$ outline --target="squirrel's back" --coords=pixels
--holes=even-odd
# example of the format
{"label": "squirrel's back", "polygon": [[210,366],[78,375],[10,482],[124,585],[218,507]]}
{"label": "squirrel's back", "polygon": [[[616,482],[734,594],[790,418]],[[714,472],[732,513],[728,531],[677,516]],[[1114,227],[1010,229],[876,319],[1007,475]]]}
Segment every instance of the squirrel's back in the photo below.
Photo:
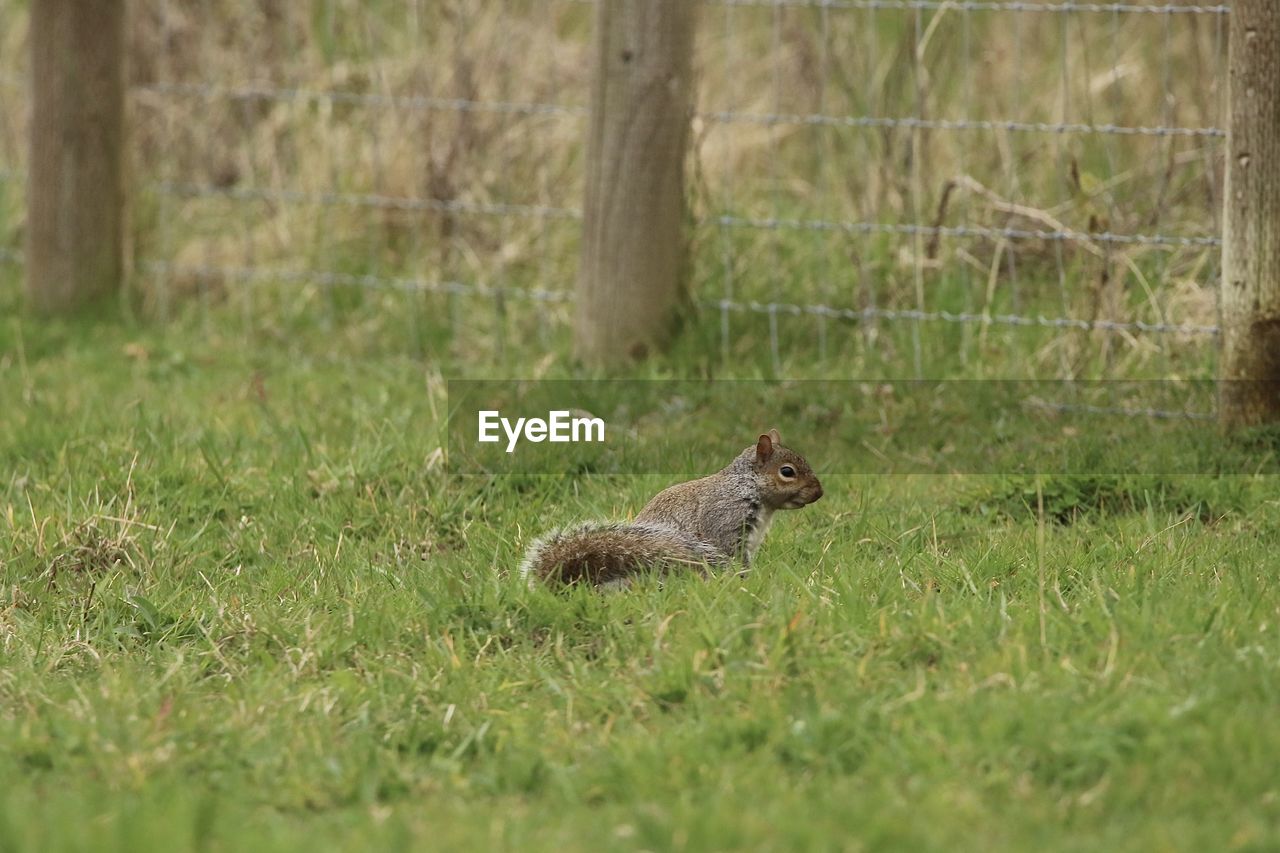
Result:
{"label": "squirrel's back", "polygon": [[520,576],[530,582],[539,580],[556,584],[586,583],[599,586],[623,580],[634,574],[638,567],[648,567],[663,573],[678,568],[691,568],[700,571],[706,566],[719,566],[729,562],[730,557],[711,544],[673,526],[649,521],[631,523],[607,523],[591,522],[554,530],[535,541],[530,547],[519,569]]}

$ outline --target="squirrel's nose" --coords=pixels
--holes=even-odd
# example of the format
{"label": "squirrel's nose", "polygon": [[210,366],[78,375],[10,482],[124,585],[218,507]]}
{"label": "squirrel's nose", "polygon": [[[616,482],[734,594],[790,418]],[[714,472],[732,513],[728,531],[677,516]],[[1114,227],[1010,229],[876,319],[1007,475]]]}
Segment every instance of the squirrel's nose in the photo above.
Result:
{"label": "squirrel's nose", "polygon": [[816,484],[815,487],[815,492],[810,503],[815,502],[823,497],[824,491],[820,484]]}

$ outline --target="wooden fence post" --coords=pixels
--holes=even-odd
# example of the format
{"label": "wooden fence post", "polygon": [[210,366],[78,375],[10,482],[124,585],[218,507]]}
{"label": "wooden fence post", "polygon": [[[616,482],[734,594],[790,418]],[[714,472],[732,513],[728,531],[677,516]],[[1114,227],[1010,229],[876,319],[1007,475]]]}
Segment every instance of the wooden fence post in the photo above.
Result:
{"label": "wooden fence post", "polygon": [[1221,324],[1222,336],[1219,406],[1221,422],[1227,428],[1280,422],[1280,5],[1274,0],[1233,0],[1230,13],[1229,58],[1229,122],[1222,244]]}
{"label": "wooden fence post", "polygon": [[612,364],[642,358],[667,341],[679,302],[686,249],[683,175],[689,127],[692,84],[690,77],[695,15],[692,0],[599,0],[595,24],[595,62],[587,151],[582,256],[576,295],[575,340],[578,356],[594,364]]}
{"label": "wooden fence post", "polygon": [[32,0],[30,24],[32,108],[27,206],[26,265],[28,299],[35,310],[46,313],[72,308],[118,288],[124,271],[125,188],[124,183],[125,95],[125,32],[126,0]]}

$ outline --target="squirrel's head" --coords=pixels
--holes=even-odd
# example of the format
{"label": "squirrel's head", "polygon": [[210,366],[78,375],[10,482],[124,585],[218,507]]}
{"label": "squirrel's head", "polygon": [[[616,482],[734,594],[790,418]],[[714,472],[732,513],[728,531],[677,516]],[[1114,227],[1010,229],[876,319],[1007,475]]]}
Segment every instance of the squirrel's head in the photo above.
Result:
{"label": "squirrel's head", "polygon": [[779,430],[771,429],[768,433],[760,435],[754,449],[750,448],[743,454],[751,458],[765,503],[772,509],[799,509],[820,499],[823,494],[822,486],[806,460],[798,453],[782,445]]}

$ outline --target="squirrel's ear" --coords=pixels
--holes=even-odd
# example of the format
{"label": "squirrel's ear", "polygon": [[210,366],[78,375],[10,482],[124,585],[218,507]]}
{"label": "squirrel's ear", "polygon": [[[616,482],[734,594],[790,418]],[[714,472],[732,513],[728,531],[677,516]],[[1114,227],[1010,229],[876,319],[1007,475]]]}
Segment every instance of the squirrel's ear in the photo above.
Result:
{"label": "squirrel's ear", "polygon": [[773,454],[773,442],[769,434],[762,434],[759,437],[756,447],[756,455],[759,462],[764,462]]}
{"label": "squirrel's ear", "polygon": [[775,446],[783,444],[778,430],[775,428],[769,430],[768,435]]}

